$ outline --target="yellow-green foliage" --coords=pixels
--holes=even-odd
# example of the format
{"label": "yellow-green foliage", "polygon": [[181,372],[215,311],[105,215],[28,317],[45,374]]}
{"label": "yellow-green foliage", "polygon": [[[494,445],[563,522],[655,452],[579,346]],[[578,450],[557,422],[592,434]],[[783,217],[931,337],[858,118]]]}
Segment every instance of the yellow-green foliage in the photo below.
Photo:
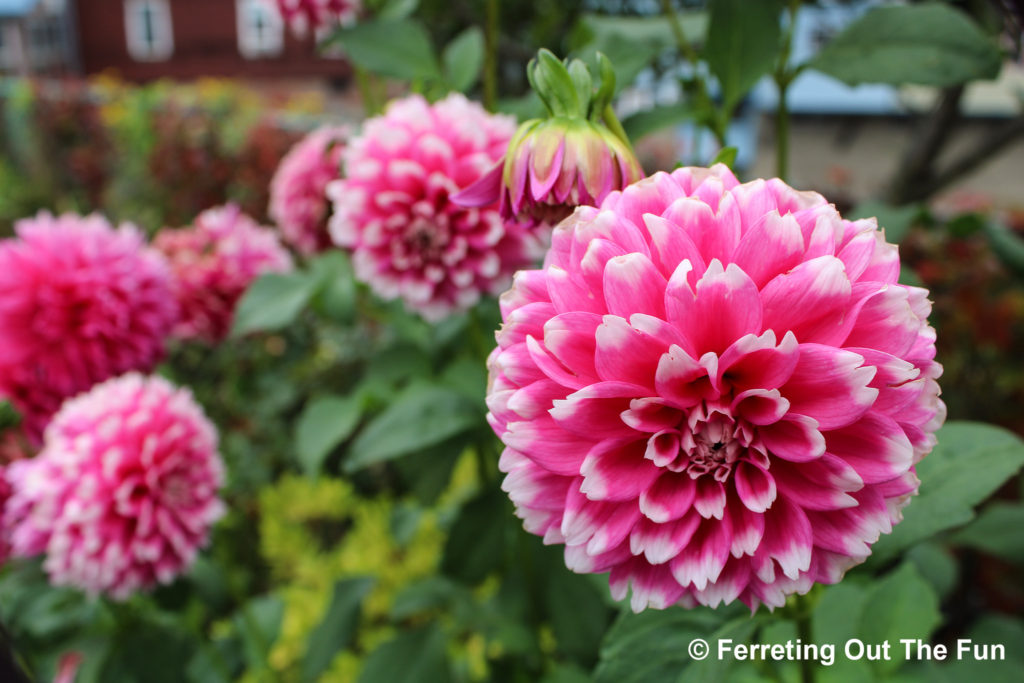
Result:
{"label": "yellow-green foliage", "polygon": [[[393,599],[402,586],[436,571],[444,537],[438,528],[436,512],[424,510],[414,533],[405,546],[400,546],[391,532],[390,525],[396,502],[384,497],[369,499],[359,496],[348,482],[324,477],[315,481],[300,476],[287,476],[261,494],[261,549],[276,579],[281,582],[285,611],[280,635],[270,654],[270,664],[288,680],[295,678],[309,635],[322,618],[335,582],[346,577],[373,576],[375,585],[364,601],[362,619],[358,631],[356,649],[364,654],[395,634],[386,618]],[[351,681],[359,671],[359,659],[351,653],[341,653],[322,681]],[[317,526],[331,526],[340,530],[340,539],[331,547],[322,547],[313,530]]]}

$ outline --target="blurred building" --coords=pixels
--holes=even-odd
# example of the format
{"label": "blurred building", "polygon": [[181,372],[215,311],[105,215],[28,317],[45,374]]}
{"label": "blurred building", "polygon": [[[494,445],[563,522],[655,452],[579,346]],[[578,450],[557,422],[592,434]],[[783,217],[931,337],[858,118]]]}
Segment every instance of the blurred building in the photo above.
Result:
{"label": "blurred building", "polygon": [[10,75],[64,75],[77,72],[79,67],[72,23],[65,0],[0,0],[0,73]]}
{"label": "blurred building", "polygon": [[68,0],[75,24],[82,73],[87,75],[111,70],[127,80],[142,81],[158,78],[190,79],[202,76],[242,77],[249,79],[277,79],[301,77],[317,77],[344,80],[350,76],[349,64],[335,54],[317,52],[315,36],[296,37],[285,26],[273,0]]}

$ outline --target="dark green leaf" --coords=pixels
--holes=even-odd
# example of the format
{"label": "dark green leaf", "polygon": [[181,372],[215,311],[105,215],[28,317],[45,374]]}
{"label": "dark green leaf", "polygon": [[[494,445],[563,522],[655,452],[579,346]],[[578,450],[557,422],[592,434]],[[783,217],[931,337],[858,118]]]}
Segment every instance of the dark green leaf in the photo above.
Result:
{"label": "dark green leaf", "polygon": [[937,542],[924,542],[910,549],[906,554],[906,559],[914,565],[922,576],[930,583],[938,596],[943,599],[956,587],[958,579],[959,565],[946,546]]}
{"label": "dark green leaf", "polygon": [[1024,238],[1002,225],[991,221],[985,223],[985,233],[993,250],[1003,263],[1020,276],[1024,276]]}
{"label": "dark green leaf", "polygon": [[432,505],[448,486],[453,470],[469,442],[467,435],[460,435],[436,445],[403,457],[395,461],[401,478],[409,487],[416,498],[424,505]]}
{"label": "dark green leaf", "polygon": [[780,18],[782,3],[775,0],[752,2],[741,0],[710,0],[710,23],[703,55],[711,71],[720,81],[724,110],[731,113],[735,106],[757,81],[772,70],[779,52],[781,35]]}
{"label": "dark green leaf", "polygon": [[860,622],[859,637],[866,643],[891,643],[891,660],[874,662],[878,669],[890,673],[900,666],[904,659],[903,647],[898,645],[901,638],[919,638],[927,643],[932,632],[941,621],[937,596],[928,583],[924,580],[911,563],[903,563],[899,568],[871,586],[867,592]]}
{"label": "dark green leaf", "polygon": [[895,207],[876,200],[868,200],[857,205],[845,218],[852,220],[867,218],[876,218],[878,224],[884,231],[886,240],[891,243],[898,244],[905,236],[920,213],[919,207],[913,205],[907,206]]}
{"label": "dark green leaf", "polygon": [[623,127],[630,139],[637,140],[649,134],[694,118],[692,110],[685,101],[674,105],[658,106],[648,110],[635,113],[626,118],[622,122]]}
{"label": "dark green leaf", "polygon": [[418,8],[420,0],[386,0],[381,8],[376,14],[379,19],[392,20],[403,19],[409,16]]}
{"label": "dark green leaf", "polygon": [[509,510],[506,498],[500,490],[486,490],[463,506],[450,531],[442,558],[442,570],[446,575],[471,584],[480,582],[502,563]]}
{"label": "dark green leaf", "polygon": [[939,445],[917,465],[917,475],[921,481],[919,495],[905,508],[903,521],[894,527],[893,533],[883,537],[872,547],[872,562],[884,561],[904,549],[940,531],[964,524],[974,518],[973,508],[988,497],[1024,464],[1024,443],[1013,432],[991,425],[968,422],[948,422],[936,435]]}
{"label": "dark green leaf", "polygon": [[1002,61],[1000,50],[994,39],[988,35],[964,13],[945,4],[929,3],[911,5],[875,7],[829,42],[809,65],[850,85],[865,83],[912,84],[946,87],[978,79],[989,79],[998,75]]}
{"label": "dark green leaf", "polygon": [[272,273],[262,276],[250,286],[240,300],[236,309],[233,323],[232,336],[236,338],[255,331],[274,331],[282,329],[292,323],[307,304],[316,290],[316,281],[303,272],[298,271],[286,274]]}
{"label": "dark green leaf", "polygon": [[355,315],[356,287],[352,266],[346,253],[339,250],[331,250],[320,256],[311,263],[311,275],[317,282],[317,292],[314,299],[314,304],[318,310],[330,318],[342,322],[350,322]]}
{"label": "dark green leaf", "polygon": [[484,58],[484,38],[482,30],[478,27],[472,26],[457,35],[446,47],[442,58],[448,82],[454,90],[465,92],[474,85],[479,78]]}
{"label": "dark green leaf", "polygon": [[738,152],[737,148],[732,146],[722,147],[708,165],[710,166],[721,163],[731,168],[733,168]]}
{"label": "dark green leaf", "polygon": [[271,594],[253,598],[239,609],[234,618],[235,629],[240,634],[244,648],[245,656],[250,668],[257,670],[267,667],[267,654],[279,636],[285,605],[279,596]]}
{"label": "dark green leaf", "polygon": [[366,426],[351,446],[345,469],[351,472],[370,465],[422,450],[446,440],[480,424],[482,416],[477,404],[454,390],[422,384],[414,384],[397,396],[389,407]]}
{"label": "dark green leaf", "polygon": [[623,612],[609,630],[601,646],[600,660],[594,672],[594,683],[676,683],[691,660],[687,651],[687,644],[694,638],[706,638],[723,622],[724,614],[704,609],[687,610],[674,608],[661,611],[649,609],[638,614]]}
{"label": "dark green leaf", "polygon": [[443,576],[430,576],[407,586],[396,595],[391,608],[391,618],[398,620],[403,620],[432,610],[446,608],[450,602],[461,597],[471,596],[467,588],[458,584]]}
{"label": "dark green leaf", "polygon": [[[705,659],[693,662],[686,670],[685,680],[701,681],[701,683],[727,683],[733,680],[732,673],[737,662],[734,658],[727,656],[719,659],[713,649]],[[706,638],[712,648],[716,648],[718,643],[723,640],[729,640],[734,644],[746,644],[751,642],[754,631],[758,624],[758,619],[748,614],[744,614],[729,621],[722,625]]]}
{"label": "dark green leaf", "polygon": [[198,648],[198,644],[184,631],[172,624],[147,620],[143,622],[136,622],[121,630],[109,650],[98,677],[102,681],[113,681],[157,683],[180,683],[187,665]]}
{"label": "dark green leaf", "polygon": [[355,64],[380,75],[404,80],[431,79],[441,79],[440,69],[428,33],[421,23],[411,19],[373,20],[359,23],[352,27],[340,31],[331,39],[344,47],[349,57]]}
{"label": "dark green leaf", "polygon": [[976,548],[1018,564],[1024,564],[1024,505],[996,501],[987,506],[974,521],[950,537],[950,541],[955,544]]}
{"label": "dark green leaf", "polygon": [[444,635],[435,624],[409,631],[403,631],[395,638],[382,644],[368,656],[358,682],[363,683],[445,683],[453,678],[446,658]]}
{"label": "dark green leaf", "polygon": [[575,85],[564,63],[548,50],[542,48],[531,62],[530,79],[535,91],[549,108],[555,117],[572,117],[580,114],[580,104]]}
{"label": "dark green leaf", "polygon": [[305,473],[310,476],[318,474],[325,459],[335,447],[352,434],[360,419],[362,402],[358,395],[340,396],[329,395],[314,398],[307,403],[297,423],[295,437],[296,453]]}
{"label": "dark green leaf", "polygon": [[373,585],[374,580],[370,578],[354,578],[341,580],[335,583],[332,599],[322,620],[309,636],[307,649],[302,664],[302,673],[301,680],[306,683],[311,683],[319,679],[320,675],[327,670],[336,654],[349,646],[356,633],[362,601]]}
{"label": "dark green leaf", "polygon": [[582,663],[591,663],[596,660],[599,645],[613,613],[604,603],[603,596],[586,577],[572,573],[565,569],[562,553],[558,553],[555,558],[559,564],[548,571],[545,606],[559,649]]}

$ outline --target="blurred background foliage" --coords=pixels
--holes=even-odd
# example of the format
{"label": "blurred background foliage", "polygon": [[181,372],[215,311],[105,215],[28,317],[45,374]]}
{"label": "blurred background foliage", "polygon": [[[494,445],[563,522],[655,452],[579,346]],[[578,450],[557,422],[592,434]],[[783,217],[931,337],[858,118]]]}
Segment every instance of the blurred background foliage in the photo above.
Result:
{"label": "blurred background foliage", "polygon": [[[25,666],[41,680],[51,680],[66,653],[82,653],[79,683],[98,681],[544,681],[800,680],[796,663],[765,667],[689,661],[682,645],[695,636],[780,642],[796,637],[791,624],[761,610],[752,620],[745,609],[649,611],[637,616],[610,600],[604,576],[577,576],[566,569],[560,552],[524,532],[499,484],[498,444],[484,418],[485,365],[499,317],[494,301],[433,326],[374,296],[354,280],[346,254],[334,251],[306,261],[292,274],[265,276],[242,299],[231,341],[215,348],[189,343],[173,348],[162,372],[192,389],[219,429],[229,477],[224,495],[230,511],[192,572],[173,584],[123,604],[88,600],[72,590],[50,588],[37,562],[14,562],[0,573],[0,618]],[[932,43],[959,71],[916,53],[904,61],[870,55],[915,36],[893,31],[850,28],[878,39],[860,62],[841,53],[842,36],[813,64],[789,62],[789,3],[694,2],[425,0],[370,2],[378,16],[333,37],[365,73],[364,102],[372,112],[388,93],[411,88],[437,96],[451,89],[502,96],[493,106],[526,114],[536,107],[523,78],[525,64],[541,46],[586,57],[599,49],[615,62],[621,88],[643,73],[680,82],[682,101],[637,112],[623,122],[637,137],[689,122],[725,143],[727,128],[753,85],[765,75],[783,91],[803,70],[816,68],[847,82],[921,83],[942,89],[935,110],[921,114],[902,169],[918,180],[913,192],[840,208],[849,216],[877,214],[890,240],[900,242],[906,281],[930,287],[951,424],[939,434],[940,447],[919,466],[923,490],[894,534],[876,545],[876,557],[837,586],[814,592],[815,641],[917,637],[950,643],[960,636],[1006,644],[1008,662],[844,663],[821,673],[829,680],[1017,680],[1024,665],[1022,483],[1017,473],[1024,459],[1024,212],[1003,207],[935,205],[940,153],[957,121],[943,119],[943,100],[959,101],[962,84],[988,78],[1015,49],[1012,3],[964,2],[905,6],[888,10],[954,12],[931,19]],[[5,80],[0,87],[0,230],[9,235],[13,221],[38,210],[96,212],[154,229],[189,223],[202,209],[230,200],[265,222],[268,184],[282,154],[318,120],[319,106],[307,100],[269,103],[239,82],[219,80],[134,86],[106,76],[83,83]],[[396,52],[378,41],[383,29],[424,48]],[[784,115],[775,116],[781,160],[789,132]],[[906,14],[896,26],[909,29],[928,17]]]}

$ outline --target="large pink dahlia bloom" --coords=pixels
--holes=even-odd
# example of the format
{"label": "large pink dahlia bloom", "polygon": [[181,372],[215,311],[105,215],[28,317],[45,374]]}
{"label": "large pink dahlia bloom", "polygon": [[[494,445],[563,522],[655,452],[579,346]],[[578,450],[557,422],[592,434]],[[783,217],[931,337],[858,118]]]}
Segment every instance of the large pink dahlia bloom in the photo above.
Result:
{"label": "large pink dahlia bloom", "polygon": [[489,421],[506,446],[500,461],[507,489],[527,529],[551,543],[565,543],[566,564],[577,572],[609,572],[613,595],[622,599],[631,585],[633,609],[741,601],[780,607],[788,594],[806,592],[814,582],[833,583],[870,553],[870,545],[900,520],[901,509],[918,488],[913,465],[933,447],[935,431],[944,419],[926,290],[900,285],[897,247],[886,243],[874,220],[846,221],[819,194],[796,192],[778,179],[742,184],[722,165],[709,169],[686,168],[656,175],[610,195],[599,208],[583,207],[557,227],[543,270],[522,271],[502,300],[504,323],[490,361]]}
{"label": "large pink dahlia bloom", "polygon": [[219,342],[230,330],[236,304],[249,285],[262,274],[269,272],[286,272],[292,269],[292,260],[272,229],[260,226],[234,204],[208,209],[198,215],[192,228],[163,229],[155,237],[153,245],[167,256],[174,274],[174,291],[182,314],[172,333],[179,338]]}
{"label": "large pink dahlia bloom", "polygon": [[44,448],[38,457],[13,463],[7,471],[14,492],[5,511],[5,527],[9,529],[13,554],[25,557],[45,552],[44,567],[54,585],[72,585],[92,594],[104,593],[119,600],[159,582],[166,583],[190,565],[207,539],[210,527],[221,515],[224,507],[216,494],[223,477],[215,430],[187,389],[178,389],[162,378],[132,373],[101,383],[88,392],[66,402],[47,428]]}
{"label": "large pink dahlia bloom", "polygon": [[46,422],[64,399],[85,390],[95,383],[130,370],[148,371],[163,357],[165,340],[178,313],[171,291],[171,276],[162,256],[145,247],[143,235],[129,224],[115,229],[101,216],[82,217],[70,214],[56,217],[44,212],[34,218],[17,221],[15,238],[0,241],[0,396],[10,399],[24,415],[27,434],[38,440]]}
{"label": "large pink dahlia bloom", "polygon": [[296,144],[283,158],[274,175],[270,188],[269,214],[280,230],[284,240],[303,254],[310,255],[330,246],[331,242],[327,227],[330,205],[326,192],[327,183],[340,177],[341,156],[350,131],[344,127],[324,127],[310,133]]}
{"label": "large pink dahlia bloom", "polygon": [[503,222],[495,204],[478,208],[466,208],[453,203],[451,196],[481,178],[502,156],[516,125],[510,117],[492,115],[460,94],[454,94],[433,105],[417,94],[391,103],[385,115],[367,121],[361,135],[353,139],[344,153],[345,178],[329,184],[328,193],[335,203],[329,229],[336,244],[352,249],[355,273],[385,299],[399,298],[429,320],[436,320],[453,311],[470,307],[485,293],[500,293],[508,284],[511,274],[540,255],[538,231],[518,222]]}

